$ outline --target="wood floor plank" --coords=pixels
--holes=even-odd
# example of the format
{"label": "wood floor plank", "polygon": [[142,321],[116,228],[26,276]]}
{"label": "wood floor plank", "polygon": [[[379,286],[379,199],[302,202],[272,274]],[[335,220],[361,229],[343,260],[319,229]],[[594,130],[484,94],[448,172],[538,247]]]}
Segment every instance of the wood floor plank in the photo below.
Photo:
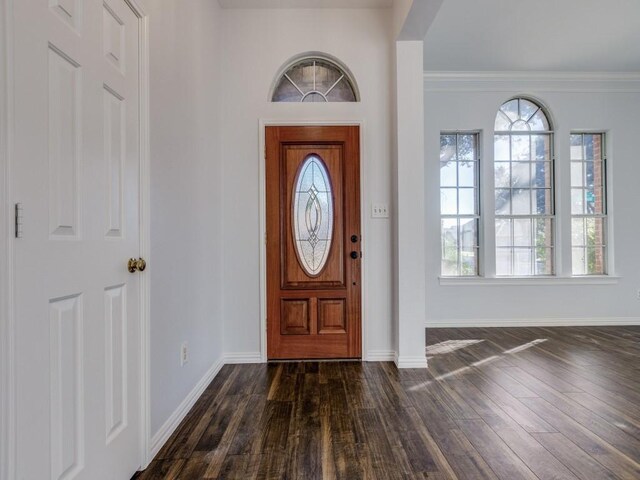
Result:
{"label": "wood floor plank", "polygon": [[569,480],[640,479],[640,327],[576,327],[514,328],[428,328],[426,348],[430,369],[397,370],[392,362],[298,362],[224,366],[147,469],[133,477],[137,480],[161,479],[260,480],[465,480],[492,479]]}
{"label": "wood floor plank", "polygon": [[533,437],[559,460],[565,465],[580,479],[599,480],[607,480],[616,479],[615,475],[604,467],[561,433],[533,433]]}
{"label": "wood floor plank", "polygon": [[500,479],[506,480],[531,479],[535,480],[536,476],[512,450],[508,445],[504,443],[488,425],[482,420],[458,420],[457,422],[466,436],[487,463]]}
{"label": "wood floor plank", "polygon": [[620,478],[629,479],[635,479],[640,478],[640,465],[622,453],[584,426],[559,410],[545,400],[532,398],[523,400],[533,410],[544,418],[556,428],[594,458]]}

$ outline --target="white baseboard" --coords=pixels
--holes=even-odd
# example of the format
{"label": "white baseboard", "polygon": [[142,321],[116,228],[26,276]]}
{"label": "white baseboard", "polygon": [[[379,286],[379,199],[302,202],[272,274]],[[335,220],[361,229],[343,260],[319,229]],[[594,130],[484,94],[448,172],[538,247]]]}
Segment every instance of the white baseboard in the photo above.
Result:
{"label": "white baseboard", "polygon": [[448,319],[430,320],[425,324],[426,328],[459,328],[482,327],[541,327],[564,326],[629,326],[640,325],[640,317],[597,317],[589,318],[582,317],[578,318],[533,318],[511,319]]}
{"label": "white baseboard", "polygon": [[179,425],[210,383],[218,373],[224,364],[223,359],[219,359],[211,367],[180,404],[151,439],[151,449],[148,458],[153,459],[157,454]]}
{"label": "white baseboard", "polygon": [[235,352],[231,353],[224,353],[224,364],[236,364],[259,363],[263,363],[261,353],[259,352]]}
{"label": "white baseboard", "polygon": [[374,362],[380,362],[395,361],[396,352],[392,350],[369,350],[367,354],[365,361]]}
{"label": "white baseboard", "polygon": [[426,354],[423,356],[396,356],[394,359],[397,368],[400,369],[418,368],[423,369],[427,368],[427,361]]}

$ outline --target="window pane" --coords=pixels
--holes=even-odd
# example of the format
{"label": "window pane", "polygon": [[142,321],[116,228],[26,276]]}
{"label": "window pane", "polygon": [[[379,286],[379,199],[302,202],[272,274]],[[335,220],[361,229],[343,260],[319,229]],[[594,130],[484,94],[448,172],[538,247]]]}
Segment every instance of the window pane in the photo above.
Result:
{"label": "window pane", "polygon": [[495,162],[494,169],[495,178],[494,180],[496,188],[509,187],[511,186],[510,173],[510,162]]}
{"label": "window pane", "polygon": [[511,214],[511,190],[507,189],[496,189],[495,194],[495,200],[496,212],[494,212],[498,215],[507,215]]}
{"label": "window pane", "polygon": [[457,190],[454,188],[441,188],[441,213],[445,215],[453,215],[457,214]]}
{"label": "window pane", "polygon": [[504,113],[500,111],[496,117],[494,128],[495,131],[509,131],[511,122],[508,118]]}
{"label": "window pane", "polygon": [[446,276],[448,275],[453,276],[457,275],[458,269],[458,245],[457,236],[458,234],[457,219],[442,219],[441,224],[442,249],[441,264],[442,262],[441,268],[442,274]]}
{"label": "window pane", "polygon": [[520,118],[526,121],[528,121],[533,115],[535,113],[539,110],[539,107],[530,101],[525,99],[520,99]]}
{"label": "window pane", "polygon": [[530,127],[528,123],[523,120],[518,120],[511,124],[511,131],[529,131]]}
{"label": "window pane", "polygon": [[571,214],[585,214],[584,207],[584,190],[580,189],[573,188],[571,191]]}
{"label": "window pane", "polygon": [[530,160],[530,137],[527,135],[512,135],[511,140],[511,160],[515,161],[520,160]]}
{"label": "window pane", "polygon": [[458,181],[459,186],[473,187],[476,186],[476,162],[467,161],[458,162]]}
{"label": "window pane", "polygon": [[552,179],[551,172],[552,169],[551,164],[552,163],[544,161],[546,162],[536,162],[532,163],[531,168],[532,166],[533,185],[540,188],[551,188]]}
{"label": "window pane", "polygon": [[587,272],[585,263],[586,253],[584,248],[580,248],[574,247],[572,250],[572,271],[573,275],[585,275]]}
{"label": "window pane", "polygon": [[495,226],[496,246],[501,247],[509,247],[513,245],[512,232],[512,226],[513,220],[509,219],[496,219]]}
{"label": "window pane", "polygon": [[524,276],[533,274],[532,253],[532,249],[528,248],[514,248],[514,270],[513,274],[517,276]]}
{"label": "window pane", "polygon": [[532,219],[513,219],[513,245],[516,246],[527,247],[532,246]]}
{"label": "window pane", "polygon": [[499,276],[505,276],[512,275],[512,250],[509,248],[497,248],[496,253],[496,274]]}
{"label": "window pane", "polygon": [[468,215],[476,213],[475,196],[475,189],[469,188],[460,188],[459,191],[459,209],[458,213],[462,215]]}
{"label": "window pane", "polygon": [[274,93],[272,100],[274,102],[300,102],[302,99],[302,95],[288,79],[282,78],[279,83]]}
{"label": "window pane", "polygon": [[477,249],[462,249],[460,253],[461,259],[461,270],[460,274],[464,276],[473,276],[477,275],[478,270],[477,259]]}
{"label": "window pane", "polygon": [[586,273],[591,275],[596,274],[603,274],[605,271],[605,260],[604,249],[601,247],[586,247]]}
{"label": "window pane", "polygon": [[527,215],[531,214],[531,189],[513,189],[512,192],[511,203],[512,201],[512,215]]}
{"label": "window pane", "polygon": [[552,248],[553,244],[553,220],[549,218],[543,219],[533,219],[535,229],[534,236],[535,246],[538,247]]}
{"label": "window pane", "polygon": [[518,106],[518,99],[513,99],[503,104],[500,110],[508,117],[511,122],[517,121],[519,117]]}
{"label": "window pane", "polygon": [[550,189],[535,189],[531,191],[532,193],[532,198],[533,212],[531,213],[542,215],[549,215],[553,212],[551,211],[552,203],[552,194]]}
{"label": "window pane", "polygon": [[496,135],[494,141],[494,159],[497,161],[510,160],[510,140],[508,135]]}
{"label": "window pane", "polygon": [[599,143],[596,139],[600,135],[588,134],[583,134],[584,144],[584,156],[586,160],[594,160],[594,158],[600,159],[601,155]]}
{"label": "window pane", "polygon": [[588,187],[585,194],[586,200],[586,214],[599,214],[603,213],[603,191],[602,187]]}
{"label": "window pane", "polygon": [[529,120],[529,124],[532,130],[537,131],[547,131],[551,129],[549,125],[548,120],[542,110],[538,110],[538,112]]}
{"label": "window pane", "polygon": [[551,161],[551,140],[549,135],[531,135],[531,141],[533,153],[533,159],[540,161],[544,160]]}
{"label": "window pane", "polygon": [[459,234],[460,244],[462,249],[471,250],[477,247],[478,233],[478,223],[477,219],[462,218],[459,222],[460,226],[459,230]]}
{"label": "window pane", "polygon": [[600,246],[604,244],[604,220],[601,218],[585,218],[585,235],[586,243],[581,244],[591,247],[596,246]]}
{"label": "window pane", "polygon": [[511,179],[513,187],[531,187],[531,162],[512,162],[512,175]]}
{"label": "window pane", "polygon": [[571,162],[571,185],[578,187],[583,186],[584,184],[583,162]]}
{"label": "window pane", "polygon": [[553,275],[553,250],[550,248],[543,248],[539,247],[535,249],[535,275]]}
{"label": "window pane", "polygon": [[440,162],[440,182],[441,186],[450,186],[454,187],[457,185],[456,172],[456,162],[448,161],[450,162]]}
{"label": "window pane", "polygon": [[441,135],[440,140],[441,145],[440,160],[443,161],[454,161],[457,159],[456,154],[456,135]]}
{"label": "window pane", "polygon": [[585,229],[584,218],[572,218],[572,231],[571,235],[572,241],[572,245],[577,246],[582,246],[586,245],[586,238]]}
{"label": "window pane", "polygon": [[462,134],[458,136],[458,160],[474,160],[477,158],[475,150],[475,135]]}

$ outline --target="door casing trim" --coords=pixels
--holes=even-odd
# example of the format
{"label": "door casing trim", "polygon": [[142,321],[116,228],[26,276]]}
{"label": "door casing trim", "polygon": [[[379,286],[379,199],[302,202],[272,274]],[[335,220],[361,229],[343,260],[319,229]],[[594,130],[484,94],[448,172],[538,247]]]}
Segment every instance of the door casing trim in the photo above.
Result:
{"label": "door casing trim", "polygon": [[267,278],[266,257],[266,136],[266,126],[359,126],[360,176],[360,197],[361,249],[362,253],[361,272],[361,331],[362,361],[368,361],[368,355],[367,302],[368,285],[366,272],[368,268],[368,259],[366,253],[366,244],[368,237],[366,218],[364,162],[366,157],[364,141],[365,120],[307,120],[291,121],[260,118],[259,123],[259,178],[260,246],[260,356],[262,363],[267,363],[267,299],[266,282]]}
{"label": "door casing trim", "polygon": [[[15,457],[16,431],[15,414],[14,289],[14,276],[13,199],[11,169],[12,164],[13,118],[14,111],[13,104],[13,0],[0,0],[0,11],[4,20],[0,25],[0,37],[5,48],[0,48],[0,116],[0,187],[4,191],[0,211],[0,413],[0,480],[15,479]],[[139,122],[140,148],[140,187],[139,191],[140,225],[140,256],[150,261],[150,195],[149,78],[149,18],[139,0],[124,0],[138,18],[139,24]],[[150,283],[147,275],[140,275],[140,426],[139,464],[144,469],[150,461],[150,369],[150,319],[149,315]]]}
{"label": "door casing trim", "polygon": [[0,198],[0,480],[9,480],[15,477],[15,439],[16,435],[15,406],[15,371],[13,295],[14,282],[13,267],[13,241],[12,188],[10,177],[13,141],[13,0],[0,0],[0,46],[0,189],[4,192]]}
{"label": "door casing trim", "polygon": [[[139,26],[138,32],[139,38],[139,153],[140,162],[139,207],[140,256],[150,263],[151,259],[150,218],[150,101],[149,28],[149,17],[142,4],[141,0],[124,0],[129,6],[138,18]],[[140,400],[139,469],[145,469],[151,461],[150,377],[150,280],[148,273],[140,276],[140,343],[139,347],[140,375]]]}

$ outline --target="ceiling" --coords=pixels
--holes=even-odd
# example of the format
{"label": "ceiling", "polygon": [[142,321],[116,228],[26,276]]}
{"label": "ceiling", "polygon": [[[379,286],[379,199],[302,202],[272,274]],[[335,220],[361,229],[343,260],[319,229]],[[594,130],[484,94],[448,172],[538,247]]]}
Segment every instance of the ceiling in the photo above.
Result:
{"label": "ceiling", "polygon": [[548,71],[571,72],[640,72],[640,0],[444,0],[425,37],[424,56],[426,71]]}
{"label": "ceiling", "polygon": [[392,4],[394,0],[218,0],[220,5],[224,8],[263,8],[267,9],[280,8],[377,8],[389,8]]}

